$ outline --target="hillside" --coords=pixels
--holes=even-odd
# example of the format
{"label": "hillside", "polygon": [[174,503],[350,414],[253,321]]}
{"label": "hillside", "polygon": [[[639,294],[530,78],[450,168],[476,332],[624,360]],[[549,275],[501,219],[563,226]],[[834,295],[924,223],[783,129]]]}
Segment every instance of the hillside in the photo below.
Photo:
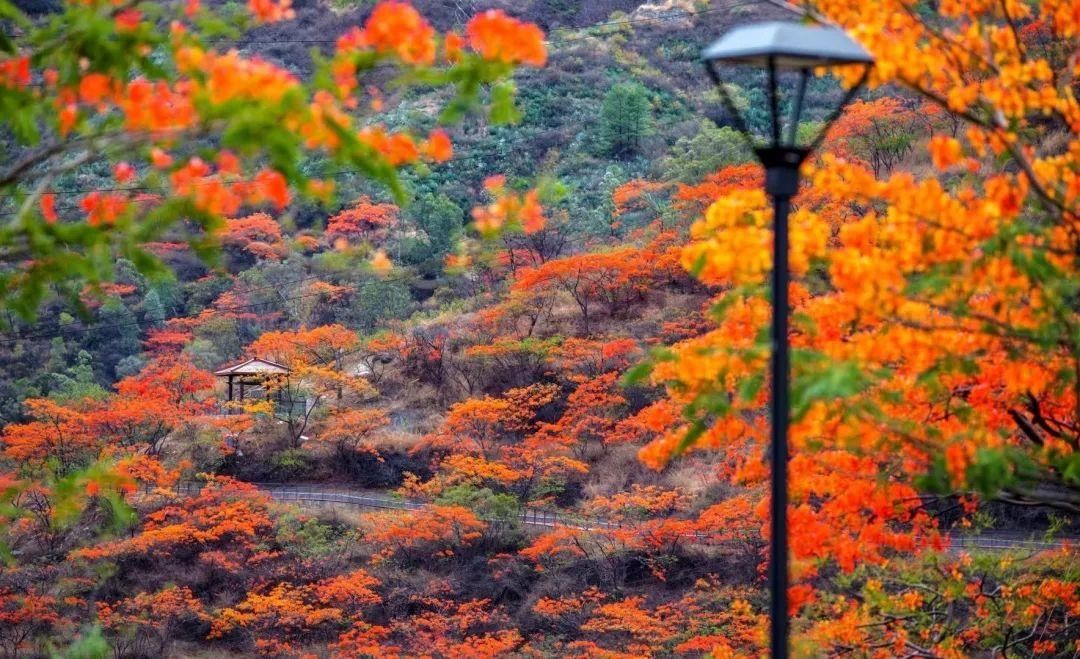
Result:
{"label": "hillside", "polygon": [[[183,31],[159,13],[104,15],[101,53],[139,32],[173,35],[141,52],[143,70],[182,78],[131,101],[136,77],[54,90],[83,116],[65,130],[131,130],[133,144],[24,182],[42,245],[85,210],[87,227],[119,233],[118,243],[71,243],[43,275],[6,242],[0,407],[0,652],[5,656],[345,656],[522,657],[763,656],[768,625],[768,342],[771,211],[760,188],[764,176],[697,61],[702,47],[734,25],[792,16],[771,2],[485,1],[387,3],[308,0],[295,2],[209,3],[182,12]],[[934,11],[879,2],[863,16],[843,2],[817,8],[860,36],[879,59],[876,83],[840,117],[808,165],[792,218],[794,401],[791,460],[792,618],[798,656],[1072,656],[1080,641],[1076,563],[1077,493],[1075,281],[1076,113],[1064,75],[1076,34],[1034,12],[944,6],[945,19],[986,27],[947,38],[988,39],[1003,60],[987,68],[940,45]],[[813,134],[844,91],[829,73],[811,79],[798,134]],[[758,78],[732,71],[730,91],[755,130],[770,121]],[[275,501],[271,494],[301,486],[369,498],[362,507]],[[40,26],[84,9],[17,2]],[[173,137],[174,125],[202,112],[207,126]],[[250,13],[236,32],[214,32],[224,20]],[[978,124],[983,112],[1012,118],[1003,127]],[[184,31],[202,30],[207,43],[184,46]],[[130,128],[146,107],[148,137]],[[38,146],[8,149],[23,158]]]}

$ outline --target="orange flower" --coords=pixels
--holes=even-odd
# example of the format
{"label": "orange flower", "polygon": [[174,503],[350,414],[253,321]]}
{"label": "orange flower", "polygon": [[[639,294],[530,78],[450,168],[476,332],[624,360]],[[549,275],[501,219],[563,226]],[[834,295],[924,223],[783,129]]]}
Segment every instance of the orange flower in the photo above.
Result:
{"label": "orange flower", "polygon": [[543,214],[543,210],[539,202],[537,190],[531,190],[524,195],[524,200],[519,213],[522,227],[526,234],[531,234],[541,230],[546,224],[546,219]]}
{"label": "orange flower", "polygon": [[416,145],[408,135],[401,133],[387,134],[384,128],[380,126],[370,126],[362,129],[358,135],[359,139],[378,151],[390,164],[396,166],[416,161],[419,155],[419,151]]}
{"label": "orange flower", "polygon": [[257,21],[262,23],[277,22],[283,20],[288,20],[295,17],[295,13],[291,6],[293,0],[280,0],[278,3],[273,0],[249,0],[248,7],[250,12],[255,16]]}
{"label": "orange flower", "polygon": [[286,70],[259,58],[244,58],[234,50],[222,55],[193,52],[190,58],[189,68],[193,70],[205,70],[209,76],[207,87],[213,102],[222,103],[239,98],[263,100],[273,102],[279,101],[299,86],[297,78]]}
{"label": "orange flower", "polygon": [[83,77],[79,84],[79,97],[82,102],[90,104],[101,103],[110,92],[112,86],[110,78],[103,74],[99,73],[90,73]]}
{"label": "orange flower", "polygon": [[372,48],[383,54],[395,54],[403,61],[410,64],[429,65],[434,62],[436,47],[434,37],[435,31],[413,7],[403,2],[389,1],[378,4],[368,19],[363,31],[355,31],[339,40],[339,50],[358,46]]}
{"label": "orange flower", "polygon": [[453,156],[453,147],[448,135],[444,130],[436,129],[430,133],[424,147],[424,151],[429,158],[436,162],[446,162]]}
{"label": "orange flower", "polygon": [[68,104],[63,107],[58,116],[58,130],[61,136],[66,136],[74,127],[78,118],[78,108],[73,104]]}
{"label": "orange flower", "polygon": [[134,179],[136,175],[136,171],[133,166],[126,162],[119,162],[114,166],[113,173],[115,179],[121,183],[127,183]]}
{"label": "orange flower", "polygon": [[469,45],[486,59],[514,64],[523,63],[538,67],[544,66],[547,56],[543,33],[536,25],[519,21],[498,10],[492,9],[475,16],[468,22],[466,29]]}
{"label": "orange flower", "polygon": [[455,32],[450,32],[446,34],[444,41],[444,55],[447,62],[454,63],[460,61],[463,48],[465,44],[465,39],[460,35]]}
{"label": "orange flower", "polygon": [[944,170],[959,162],[962,157],[962,148],[960,142],[954,138],[939,135],[931,139],[929,145],[929,149],[934,165],[937,169]]}
{"label": "orange flower", "polygon": [[378,250],[371,259],[370,264],[374,272],[381,276],[384,276],[393,270],[393,264],[383,250]]}
{"label": "orange flower", "polygon": [[55,207],[56,194],[51,192],[49,193],[44,193],[40,199],[40,206],[43,217],[47,223],[52,224],[56,222],[58,218]]}
{"label": "orange flower", "polygon": [[489,235],[496,233],[502,228],[505,219],[505,215],[500,212],[499,204],[491,204],[486,207],[477,207],[472,210],[472,214],[475,229],[482,234]]}
{"label": "orange flower", "polygon": [[150,153],[152,163],[155,168],[164,169],[172,165],[173,161],[172,157],[167,152],[155,146]]}
{"label": "orange flower", "polygon": [[29,84],[31,79],[29,58],[26,56],[20,56],[5,60],[0,63],[0,86],[15,88],[24,88]]}
{"label": "orange flower", "polygon": [[175,90],[163,81],[154,83],[142,78],[136,78],[127,84],[118,101],[125,116],[126,127],[131,130],[159,130],[188,128],[195,120],[195,112],[189,89]]}
{"label": "orange flower", "polygon": [[114,20],[118,32],[131,32],[137,29],[143,15],[137,10],[129,8],[120,12]]}
{"label": "orange flower", "polygon": [[126,209],[127,201],[123,196],[116,194],[106,194],[99,191],[89,193],[80,203],[80,207],[87,213],[87,221],[90,226],[97,227],[106,224],[113,224],[119,215]]}
{"label": "orange flower", "polygon": [[345,57],[339,57],[334,60],[331,66],[331,72],[340,98],[348,97],[357,87],[356,76],[356,64],[351,58]]}
{"label": "orange flower", "polygon": [[281,173],[271,169],[264,169],[255,176],[253,196],[251,200],[256,203],[263,201],[269,201],[279,208],[285,207],[291,201],[287,181]]}
{"label": "orange flower", "polygon": [[494,198],[491,204],[472,209],[474,228],[482,234],[489,235],[496,233],[508,226],[520,227],[527,234],[535,233],[547,225],[536,189],[530,190],[523,195],[507,190],[505,176],[497,175],[484,180],[484,188]]}
{"label": "orange flower", "polygon": [[232,176],[238,176],[241,172],[241,165],[237,156],[230,151],[224,150],[217,155],[216,163],[220,173]]}

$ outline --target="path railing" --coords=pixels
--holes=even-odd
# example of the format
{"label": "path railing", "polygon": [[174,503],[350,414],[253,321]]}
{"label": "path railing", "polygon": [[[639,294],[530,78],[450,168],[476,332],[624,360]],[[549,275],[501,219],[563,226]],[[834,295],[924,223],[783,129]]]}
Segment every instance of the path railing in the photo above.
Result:
{"label": "path railing", "polygon": [[[384,493],[362,491],[316,484],[294,484],[264,482],[251,484],[278,502],[314,503],[355,507],[376,510],[391,510],[414,511],[426,509],[429,503]],[[578,515],[541,507],[526,506],[510,517],[479,517],[484,521],[499,523],[516,520],[525,526],[540,529],[568,528],[585,531],[605,531],[629,527],[664,518],[655,518],[651,520],[625,521]],[[1080,546],[1080,538],[1065,538],[1049,540],[1038,540],[1017,533],[997,532],[986,532],[973,535],[956,535],[948,537],[948,548],[955,551],[973,549],[998,551],[1011,550],[1041,551],[1058,549],[1066,545]],[[198,493],[204,485],[197,482],[181,482],[173,489],[177,494],[190,496]],[[703,544],[713,544],[714,536],[699,531],[680,534],[691,541]]]}
{"label": "path railing", "polygon": [[[421,510],[429,506],[428,502],[400,497],[396,495],[309,484],[291,484],[267,482],[249,483],[278,501],[336,504],[380,510]],[[516,520],[527,526],[552,528],[557,527],[577,528],[583,530],[606,530],[615,529],[631,523],[573,514],[562,511],[533,506],[524,506],[511,516],[483,518],[486,522],[502,522]],[[187,495],[197,494],[204,486],[200,482],[182,482],[174,488],[178,494]]]}

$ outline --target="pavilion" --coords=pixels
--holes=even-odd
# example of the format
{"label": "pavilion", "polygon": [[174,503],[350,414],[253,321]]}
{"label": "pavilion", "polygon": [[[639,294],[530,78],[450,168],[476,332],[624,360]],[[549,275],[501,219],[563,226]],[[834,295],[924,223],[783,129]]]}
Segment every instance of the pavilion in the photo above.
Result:
{"label": "pavilion", "polygon": [[[288,378],[291,373],[290,369],[282,364],[259,358],[252,358],[240,363],[217,370],[214,375],[227,380],[228,394],[228,401],[243,401],[247,392],[245,388],[250,387],[261,393],[269,394],[264,385],[269,380],[283,377]],[[237,393],[234,389],[234,384],[239,385]],[[280,398],[280,388],[278,392]]]}

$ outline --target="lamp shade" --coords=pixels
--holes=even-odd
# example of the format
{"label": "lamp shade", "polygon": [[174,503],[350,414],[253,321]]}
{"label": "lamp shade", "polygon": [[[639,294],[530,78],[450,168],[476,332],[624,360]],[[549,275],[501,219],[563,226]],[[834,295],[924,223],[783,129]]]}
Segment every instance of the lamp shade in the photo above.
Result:
{"label": "lamp shade", "polygon": [[711,62],[760,66],[768,66],[770,62],[778,69],[805,69],[823,66],[835,66],[851,64],[872,64],[873,60],[870,54],[842,30],[837,28],[813,26],[790,22],[766,22],[736,27],[702,51],[702,59]]}
{"label": "lamp shade", "polygon": [[[702,60],[709,75],[715,84],[729,115],[748,144],[757,151],[759,156],[783,167],[797,167],[799,162],[820,143],[830,125],[865,82],[873,65],[873,57],[841,29],[788,22],[766,22],[746,25],[733,29],[703,51]],[[817,67],[855,66],[862,68],[862,74],[856,83],[848,88],[840,102],[826,115],[815,138],[797,140],[808,83]],[[745,69],[759,69],[765,74],[764,87],[768,105],[767,123],[750,121],[750,116],[740,111],[721,77],[720,69],[730,66]],[[764,134],[768,140],[762,145],[757,138]],[[782,103],[781,95],[788,96]]]}

